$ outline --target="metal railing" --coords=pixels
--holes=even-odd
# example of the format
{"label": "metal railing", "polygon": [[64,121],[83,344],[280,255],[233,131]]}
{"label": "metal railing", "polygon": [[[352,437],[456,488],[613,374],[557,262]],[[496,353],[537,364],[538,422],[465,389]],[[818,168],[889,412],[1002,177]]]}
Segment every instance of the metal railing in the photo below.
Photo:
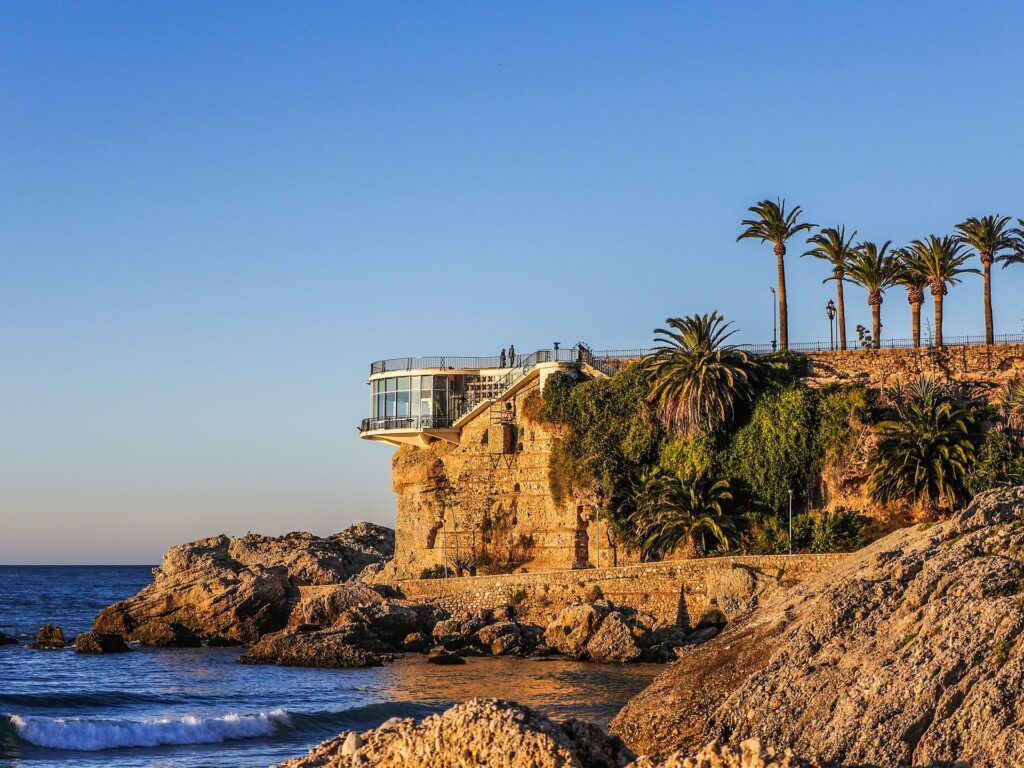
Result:
{"label": "metal railing", "polygon": [[453,420],[450,415],[433,415],[407,416],[398,417],[366,418],[362,420],[359,428],[360,432],[383,430],[433,429],[450,427]]}
{"label": "metal railing", "polygon": [[[517,355],[514,366],[508,360],[505,367],[511,370],[547,362],[577,363],[588,357],[595,360],[630,360],[643,358],[655,352],[654,348],[638,348],[607,350],[591,350],[584,345],[582,356],[578,345],[566,348],[538,350],[528,355]],[[407,371],[419,369],[467,369],[472,370],[501,368],[499,356],[480,357],[462,356],[431,356],[427,357],[408,357],[377,361],[371,364],[371,375],[382,373]],[[838,341],[830,342],[816,341],[789,344],[789,352],[825,352],[839,349]],[[986,344],[985,336],[946,336],[943,343],[947,347],[970,346],[982,346]],[[911,338],[882,338],[880,348],[889,349],[910,348],[914,346]],[[770,343],[740,344],[736,346],[753,354],[768,354],[778,350]],[[994,337],[994,344],[1000,345],[1015,344],[1024,344],[1024,334],[999,334]],[[922,338],[921,348],[934,347],[934,341]],[[857,342],[848,343],[848,351],[858,351],[862,349]]]}

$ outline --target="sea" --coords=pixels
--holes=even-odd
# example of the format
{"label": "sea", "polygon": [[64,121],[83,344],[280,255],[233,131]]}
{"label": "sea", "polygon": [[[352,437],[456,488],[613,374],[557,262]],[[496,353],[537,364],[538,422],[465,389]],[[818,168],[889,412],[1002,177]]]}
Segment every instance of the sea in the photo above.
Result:
{"label": "sea", "polygon": [[20,646],[0,646],[0,768],[78,766],[263,768],[306,752],[310,747],[345,730],[371,728],[394,716],[421,718],[473,697],[507,698],[530,705],[555,718],[577,717],[606,725],[627,699],[645,687],[662,668],[656,665],[599,665],[572,661],[469,658],[464,666],[427,665],[419,655],[404,655],[384,667],[355,670],[321,670],[238,664],[240,649],[150,649],[132,645],[130,653],[81,657],[71,650],[37,651],[24,646],[44,623],[59,623],[68,639],[90,628],[94,618],[105,606],[134,594],[152,580],[151,566],[0,566],[0,630],[19,639]]}

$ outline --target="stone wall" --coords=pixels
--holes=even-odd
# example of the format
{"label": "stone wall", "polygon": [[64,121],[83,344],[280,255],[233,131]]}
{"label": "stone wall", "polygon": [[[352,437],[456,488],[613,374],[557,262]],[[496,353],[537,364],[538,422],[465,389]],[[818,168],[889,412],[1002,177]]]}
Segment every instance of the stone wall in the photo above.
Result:
{"label": "stone wall", "polygon": [[431,601],[455,614],[517,603],[517,612],[524,620],[546,625],[565,606],[593,599],[595,588],[612,603],[651,613],[663,621],[689,626],[695,625],[712,611],[719,610],[729,617],[770,592],[790,586],[830,570],[846,556],[842,554],[826,555],[791,555],[727,557],[638,564],[624,567],[455,578],[399,581],[393,585],[409,600]]}
{"label": "stone wall", "polygon": [[815,352],[806,354],[811,363],[811,375],[814,382],[822,384],[858,381],[872,388],[891,387],[901,382],[912,381],[925,374],[941,379],[962,383],[984,393],[995,393],[1001,385],[1015,377],[1024,377],[1024,344],[946,347],[941,349],[892,349]]}
{"label": "stone wall", "polygon": [[510,428],[494,424],[487,408],[462,428],[460,445],[438,441],[426,447],[402,446],[393,455],[393,486],[397,502],[396,551],[380,579],[418,578],[426,568],[443,566],[446,551],[451,571],[461,562],[470,565],[475,571],[554,570],[589,564],[596,559],[591,509],[571,499],[555,501],[550,490],[549,460],[557,435],[544,425],[531,420],[523,404],[531,395],[540,391],[536,378],[504,403],[515,424]]}

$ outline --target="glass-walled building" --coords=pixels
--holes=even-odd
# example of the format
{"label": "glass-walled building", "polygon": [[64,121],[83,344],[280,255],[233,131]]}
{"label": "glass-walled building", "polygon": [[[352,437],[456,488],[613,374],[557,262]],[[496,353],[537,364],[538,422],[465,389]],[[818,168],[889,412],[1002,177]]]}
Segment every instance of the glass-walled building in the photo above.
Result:
{"label": "glass-walled building", "polygon": [[386,429],[447,428],[464,412],[467,382],[477,381],[480,377],[463,374],[430,374],[426,375],[392,375],[372,379],[370,383],[371,389],[370,418],[364,422],[363,432]]}

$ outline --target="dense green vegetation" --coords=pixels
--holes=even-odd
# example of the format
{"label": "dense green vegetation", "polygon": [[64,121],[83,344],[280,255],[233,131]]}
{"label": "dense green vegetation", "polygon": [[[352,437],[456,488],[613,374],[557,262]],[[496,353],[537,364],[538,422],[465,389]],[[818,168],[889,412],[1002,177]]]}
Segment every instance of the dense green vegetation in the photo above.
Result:
{"label": "dense green vegetation", "polygon": [[661,351],[607,379],[579,380],[568,372],[551,375],[540,399],[530,405],[531,416],[559,427],[550,467],[554,497],[597,508],[618,541],[636,546],[649,559],[684,552],[694,555],[716,552],[782,553],[790,550],[788,511],[793,498],[793,551],[825,552],[850,549],[865,543],[870,520],[845,509],[821,510],[822,475],[856,459],[867,464],[867,492],[877,503],[906,502],[932,515],[961,504],[980,491],[1024,482],[1024,461],[1020,441],[1024,387],[1016,383],[1007,386],[994,407],[926,379],[902,389],[875,392],[856,382],[820,388],[806,386],[807,359],[786,351],[753,359],[726,344],[728,324],[716,314],[670,321],[671,339]]}

